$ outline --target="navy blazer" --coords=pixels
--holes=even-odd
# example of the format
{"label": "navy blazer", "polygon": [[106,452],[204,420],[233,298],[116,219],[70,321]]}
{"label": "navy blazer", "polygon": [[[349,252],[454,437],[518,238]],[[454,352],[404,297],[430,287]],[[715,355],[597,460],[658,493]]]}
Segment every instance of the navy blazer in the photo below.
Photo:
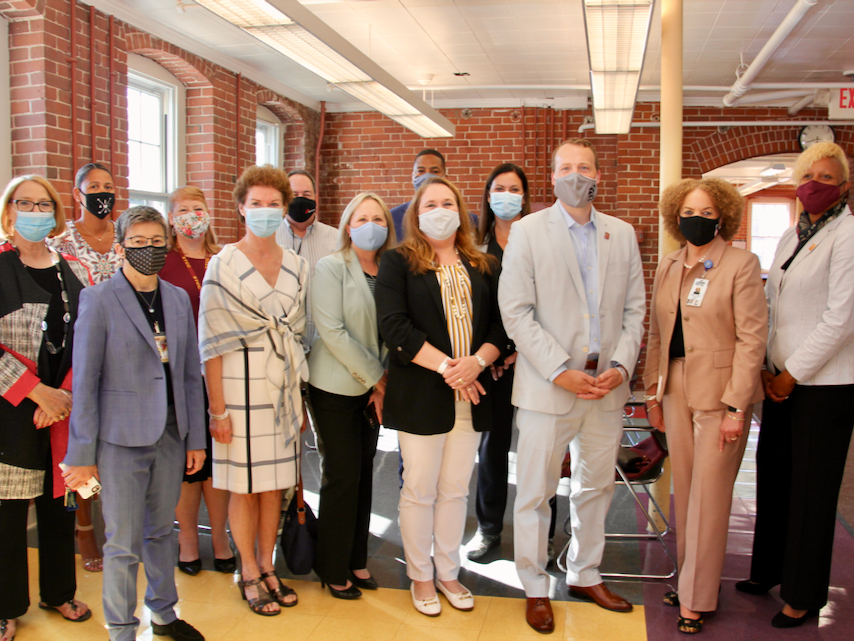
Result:
{"label": "navy blazer", "polygon": [[[117,272],[112,278],[81,292],[78,319],[74,325],[75,337],[73,352],[73,402],[66,464],[76,466],[95,465],[98,440],[126,447],[151,446],[159,440],[165,428],[167,417],[167,387],[163,368],[150,325],[138,301],[137,294],[123,274]],[[206,446],[201,368],[193,314],[187,292],[158,278],[159,294],[162,298],[176,419],[180,437],[186,441],[186,450],[203,450]]]}
{"label": "navy blazer", "polygon": [[[441,295],[441,289],[434,270],[418,275],[411,271],[406,260],[397,248],[383,253],[376,284],[376,298],[379,329],[389,351],[388,381],[384,400],[383,421],[386,427],[410,433],[427,435],[451,432],[455,422],[454,392],[439,374],[411,362],[426,341],[447,355],[451,356],[452,350]],[[490,274],[482,274],[463,259],[471,280],[472,296],[472,354],[485,343],[493,344],[505,355],[509,354],[507,338],[502,326],[497,300],[497,268]],[[478,378],[487,393],[478,405],[472,405],[473,428],[477,431],[488,431],[492,426],[491,403],[492,376],[488,367]]]}

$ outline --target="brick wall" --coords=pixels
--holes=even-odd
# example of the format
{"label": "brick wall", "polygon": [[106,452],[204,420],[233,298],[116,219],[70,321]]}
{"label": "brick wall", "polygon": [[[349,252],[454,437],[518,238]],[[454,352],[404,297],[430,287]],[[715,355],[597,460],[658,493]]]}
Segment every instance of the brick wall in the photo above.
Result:
{"label": "brick wall", "polygon": [[[127,52],[149,57],[174,75],[186,88],[186,149],[187,182],[203,188],[213,211],[214,227],[224,242],[236,240],[239,232],[231,192],[236,178],[244,168],[254,163],[256,104],[263,104],[282,120],[286,167],[313,166],[319,127],[318,113],[199,57],[119,21],[113,19],[113,94],[110,90],[110,17],[94,10],[94,33],[90,33],[90,7],[71,0],[0,0],[0,14],[9,21],[12,164],[13,174],[36,173],[48,176],[70,206],[74,169],[94,160],[112,167],[118,189],[117,213],[127,205],[127,115],[126,110]],[[76,59],[76,122],[72,122],[72,54]],[[95,101],[90,100],[90,44],[94,45]],[[71,51],[72,6],[76,33],[76,52]],[[72,149],[72,126],[78,134],[76,151]],[[93,108],[95,136],[94,153],[91,138]],[[108,114],[111,100],[113,117]]]}

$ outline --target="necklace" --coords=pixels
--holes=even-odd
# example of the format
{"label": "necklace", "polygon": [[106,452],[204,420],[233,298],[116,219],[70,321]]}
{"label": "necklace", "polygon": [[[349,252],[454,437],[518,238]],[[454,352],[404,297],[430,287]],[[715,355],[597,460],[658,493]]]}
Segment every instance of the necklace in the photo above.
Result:
{"label": "necklace", "polygon": [[99,239],[90,231],[86,228],[81,219],[81,220],[76,223],[76,226],[80,227],[89,235],[97,241],[95,242],[100,242],[106,237],[108,232],[114,232],[114,224],[109,220],[111,226],[108,229]]}
{"label": "necklace", "polygon": [[[705,256],[703,256],[697,260],[695,264],[699,264],[704,262],[705,258]],[[690,269],[693,265],[687,262],[683,262],[685,268]]]}
{"label": "necklace", "polygon": [[[199,291],[201,290],[201,284],[190,263],[188,259],[176,241],[175,247],[182,259]],[[210,256],[206,256],[204,266],[206,272],[210,260]]]}
{"label": "necklace", "polygon": [[150,303],[148,303],[139,291],[134,288],[134,290],[137,295],[146,307],[149,313],[153,315],[155,311],[154,307],[156,298],[159,291],[159,287],[156,287]]}
{"label": "necklace", "polygon": [[50,248],[51,256],[51,260],[56,269],[61,288],[61,299],[63,303],[64,310],[63,319],[63,337],[61,345],[58,349],[52,342],[47,339],[47,334],[48,326],[46,321],[42,321],[42,329],[45,341],[46,348],[50,354],[54,355],[65,348],[66,344],[70,321],[69,298],[63,276],[61,271],[59,254],[54,250]]}

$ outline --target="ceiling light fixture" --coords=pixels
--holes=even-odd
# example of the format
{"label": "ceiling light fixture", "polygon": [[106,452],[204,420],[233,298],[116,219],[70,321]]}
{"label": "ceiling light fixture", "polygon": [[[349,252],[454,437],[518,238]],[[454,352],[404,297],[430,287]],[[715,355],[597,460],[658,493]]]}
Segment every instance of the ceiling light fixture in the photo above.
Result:
{"label": "ceiling light fixture", "polygon": [[782,163],[774,163],[764,169],[760,172],[760,176],[764,177],[768,177],[775,176],[785,171],[787,167]]}
{"label": "ceiling light fixture", "polygon": [[644,61],[654,4],[654,0],[585,0],[583,5],[590,71],[596,134],[624,134],[629,132]]}
{"label": "ceiling light fixture", "polygon": [[452,137],[455,133],[454,125],[448,120],[353,46],[296,0],[196,0],[203,6],[292,60],[424,138]]}

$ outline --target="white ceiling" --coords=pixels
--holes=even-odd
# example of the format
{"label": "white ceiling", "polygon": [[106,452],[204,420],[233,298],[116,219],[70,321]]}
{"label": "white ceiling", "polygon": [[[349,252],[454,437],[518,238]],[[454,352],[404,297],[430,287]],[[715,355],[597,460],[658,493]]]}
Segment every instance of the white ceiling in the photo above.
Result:
{"label": "white ceiling", "polygon": [[[343,37],[405,85],[418,88],[432,76],[427,86],[454,88],[428,91],[425,98],[437,107],[467,107],[549,105],[558,97],[589,95],[588,63],[581,0],[305,0],[301,2]],[[365,106],[232,25],[190,0],[177,1],[186,8],[180,13],[174,0],[91,0],[96,7],[226,67],[246,75],[314,108],[323,99],[331,111],[364,110]],[[721,105],[724,88],[733,84],[740,61],[750,63],[793,6],[796,0],[684,0],[684,84],[718,88],[684,93],[686,104]],[[760,83],[847,82],[842,71],[854,70],[854,0],[819,0],[771,58],[755,81]],[[656,3],[639,100],[657,100],[660,80],[660,0]],[[519,89],[518,85],[545,85],[551,88]],[[775,104],[791,104],[797,99],[789,99]]]}

